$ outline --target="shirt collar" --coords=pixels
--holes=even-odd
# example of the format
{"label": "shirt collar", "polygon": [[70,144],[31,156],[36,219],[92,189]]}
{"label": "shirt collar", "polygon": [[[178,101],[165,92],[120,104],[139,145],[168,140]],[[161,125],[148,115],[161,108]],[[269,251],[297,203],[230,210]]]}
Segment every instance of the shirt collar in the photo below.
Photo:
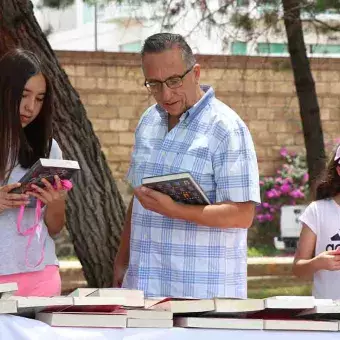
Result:
{"label": "shirt collar", "polygon": [[[215,93],[212,87],[208,85],[200,85],[201,89],[206,93],[200,98],[201,99],[185,112],[184,112],[180,118],[180,122],[181,121],[185,120],[188,116],[193,116],[197,114],[215,97]],[[167,115],[167,113],[160,105],[156,104],[156,108],[158,112],[162,115]]]}

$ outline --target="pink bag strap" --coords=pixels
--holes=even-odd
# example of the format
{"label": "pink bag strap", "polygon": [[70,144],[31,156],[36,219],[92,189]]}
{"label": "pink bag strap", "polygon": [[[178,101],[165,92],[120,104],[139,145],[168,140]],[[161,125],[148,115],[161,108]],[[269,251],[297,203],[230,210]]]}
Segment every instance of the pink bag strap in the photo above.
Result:
{"label": "pink bag strap", "polygon": [[[25,207],[24,205],[21,206],[19,212],[17,220],[17,231],[20,235],[24,236],[28,236],[28,241],[25,250],[25,260],[26,266],[33,268],[39,266],[42,262],[44,258],[46,236],[42,243],[40,257],[36,265],[30,265],[28,258],[28,251],[31,245],[33,238],[36,233],[40,233],[42,229],[41,221],[41,217],[42,205],[41,201],[38,198],[35,211],[35,218],[33,226],[29,228],[24,231],[21,231],[21,223],[23,218]],[[68,180],[61,180],[61,183],[64,190],[69,191],[72,187],[72,183]]]}

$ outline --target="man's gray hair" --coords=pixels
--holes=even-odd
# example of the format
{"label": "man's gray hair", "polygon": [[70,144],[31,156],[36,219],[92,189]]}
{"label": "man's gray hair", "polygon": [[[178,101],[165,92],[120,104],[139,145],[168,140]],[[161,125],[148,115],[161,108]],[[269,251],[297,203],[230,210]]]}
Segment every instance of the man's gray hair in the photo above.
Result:
{"label": "man's gray hair", "polygon": [[185,40],[184,37],[179,34],[165,33],[157,33],[147,38],[144,43],[141,53],[142,58],[149,53],[159,53],[176,47],[180,49],[182,53],[183,59],[187,66],[189,67],[193,66],[196,62],[196,60],[193,54],[192,50]]}

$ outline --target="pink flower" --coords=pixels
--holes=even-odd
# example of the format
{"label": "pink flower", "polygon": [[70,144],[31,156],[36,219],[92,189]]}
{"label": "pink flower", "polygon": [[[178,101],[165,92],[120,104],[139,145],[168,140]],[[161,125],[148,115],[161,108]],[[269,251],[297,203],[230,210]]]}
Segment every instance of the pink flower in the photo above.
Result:
{"label": "pink flower", "polygon": [[265,220],[270,221],[272,221],[274,219],[273,215],[272,215],[268,213],[264,215]]}
{"label": "pink flower", "polygon": [[307,183],[309,180],[309,175],[310,174],[306,173],[303,175],[302,182],[303,184]]}
{"label": "pink flower", "polygon": [[277,198],[281,196],[281,192],[275,189],[272,189],[266,192],[266,194],[267,198],[271,199],[272,198]]}
{"label": "pink flower", "polygon": [[292,191],[289,195],[294,198],[298,199],[299,198],[304,198],[305,196],[303,192],[300,191],[302,190],[296,189]]}
{"label": "pink flower", "polygon": [[293,179],[290,177],[288,177],[284,179],[284,184],[289,184],[293,183]]}
{"label": "pink flower", "polygon": [[257,220],[261,223],[265,221],[265,216],[262,214],[260,214],[256,216]]}
{"label": "pink flower", "polygon": [[263,208],[269,208],[270,206],[270,204],[266,202],[265,202],[263,203],[262,204]]}
{"label": "pink flower", "polygon": [[283,157],[287,157],[288,155],[288,151],[286,147],[282,147],[284,148],[281,148],[280,153],[281,156]]}
{"label": "pink flower", "polygon": [[281,192],[284,194],[286,194],[290,192],[291,191],[291,187],[290,184],[286,183],[282,185],[281,188]]}

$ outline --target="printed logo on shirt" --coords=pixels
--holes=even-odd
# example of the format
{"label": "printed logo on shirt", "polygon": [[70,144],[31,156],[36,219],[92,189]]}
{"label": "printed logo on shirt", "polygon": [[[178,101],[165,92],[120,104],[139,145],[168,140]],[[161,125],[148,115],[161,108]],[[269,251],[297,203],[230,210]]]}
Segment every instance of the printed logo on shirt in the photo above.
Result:
{"label": "printed logo on shirt", "polygon": [[335,242],[339,242],[339,243],[334,244],[332,243],[327,244],[326,249],[326,251],[335,250],[339,248],[340,248],[340,240],[340,236],[339,232],[337,233],[330,238],[331,241]]}

